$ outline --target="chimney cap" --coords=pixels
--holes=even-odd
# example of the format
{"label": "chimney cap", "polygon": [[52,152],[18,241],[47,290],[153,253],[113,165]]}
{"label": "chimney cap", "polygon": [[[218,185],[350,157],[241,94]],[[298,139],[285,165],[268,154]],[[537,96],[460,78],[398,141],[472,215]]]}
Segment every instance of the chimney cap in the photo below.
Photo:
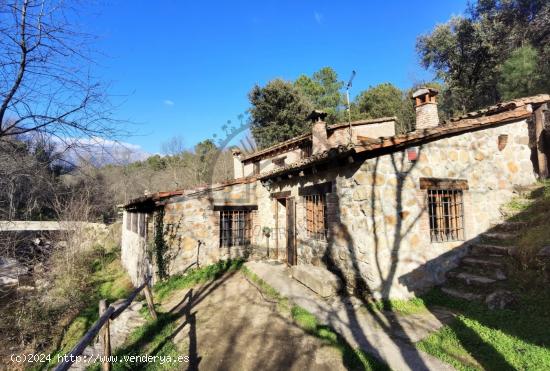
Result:
{"label": "chimney cap", "polygon": [[314,110],[306,117],[312,121],[322,121],[326,118],[327,114],[326,112],[319,110]]}
{"label": "chimney cap", "polygon": [[435,96],[440,92],[436,89],[427,87],[422,87],[418,89],[412,94],[412,99],[414,99],[421,96],[427,95],[427,94],[431,96]]}
{"label": "chimney cap", "polygon": [[237,156],[241,155],[242,152],[241,151],[238,147],[233,147],[231,150],[231,152],[233,156]]}

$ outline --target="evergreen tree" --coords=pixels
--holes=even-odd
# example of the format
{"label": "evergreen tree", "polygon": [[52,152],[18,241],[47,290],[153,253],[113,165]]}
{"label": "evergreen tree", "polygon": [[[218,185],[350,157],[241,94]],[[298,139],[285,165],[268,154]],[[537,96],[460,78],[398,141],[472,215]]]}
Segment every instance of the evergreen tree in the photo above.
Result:
{"label": "evergreen tree", "polygon": [[537,93],[542,92],[542,83],[540,80],[540,74],[538,70],[539,62],[538,53],[532,46],[528,45],[517,49],[511,55],[500,67],[500,80],[498,84],[498,89],[499,93],[503,99],[508,100]]}
{"label": "evergreen tree", "polygon": [[256,142],[261,149],[304,133],[311,129],[307,117],[313,108],[311,104],[292,83],[279,79],[271,80],[265,87],[254,86],[248,95],[251,106],[249,110],[251,132]]}

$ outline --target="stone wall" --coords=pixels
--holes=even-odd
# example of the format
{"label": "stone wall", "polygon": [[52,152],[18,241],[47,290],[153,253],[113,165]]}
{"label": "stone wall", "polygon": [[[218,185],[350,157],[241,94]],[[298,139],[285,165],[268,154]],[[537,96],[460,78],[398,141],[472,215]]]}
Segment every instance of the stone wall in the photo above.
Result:
{"label": "stone wall", "polygon": [[[232,185],[185,196],[171,198],[165,203],[163,220],[164,240],[168,249],[165,261],[168,275],[172,275],[183,272],[189,268],[194,268],[211,264],[223,259],[242,257],[250,253],[250,246],[225,248],[220,248],[220,234],[219,229],[220,213],[219,208],[226,206],[256,206],[256,187],[254,183]],[[254,236],[259,234],[258,227],[253,224],[253,243]],[[252,213],[255,221],[255,209]]]}
{"label": "stone wall", "polygon": [[433,102],[427,102],[416,106],[416,130],[430,128],[438,126],[439,122],[437,103]]}
{"label": "stone wall", "polygon": [[[147,253],[147,236],[150,231],[149,227],[151,215],[124,211],[123,215],[121,239],[121,260],[122,264],[126,269],[133,284],[137,286],[143,282],[143,278],[145,274],[151,274],[150,262]],[[139,228],[132,228],[132,218],[136,218],[143,223],[141,233]],[[133,226],[138,227],[137,224]]]}
{"label": "stone wall", "polygon": [[[455,266],[464,252],[463,245],[490,227],[491,223],[500,219],[499,206],[511,199],[514,186],[530,184],[536,180],[531,162],[527,123],[523,121],[479,131],[467,133],[418,146],[418,159],[411,163],[403,151],[364,160],[343,168],[308,177],[277,182],[267,191],[258,191],[259,222],[269,226],[274,222],[270,201],[264,199],[269,192],[289,191],[296,201],[298,264],[326,265],[344,277],[348,287],[366,290],[376,297],[406,298],[444,280],[444,273]],[[419,187],[419,179],[424,177],[466,179],[470,188],[464,192],[465,240],[445,243],[430,243],[429,223],[426,208],[426,192]],[[327,181],[333,181],[333,192],[327,197],[330,232],[328,242],[310,240],[305,235],[304,199],[298,195],[299,188]],[[498,146],[499,136],[507,135],[507,144],[501,151]]]}
{"label": "stone wall", "polygon": [[[295,201],[296,233],[298,264],[310,264],[327,267],[341,276],[350,290],[356,289],[378,297],[407,298],[443,280],[445,272],[455,266],[465,251],[464,247],[500,218],[499,207],[512,197],[514,186],[532,184],[536,179],[530,159],[529,135],[526,120],[444,138],[417,147],[417,160],[409,161],[406,150],[375,156],[366,152],[346,166],[331,166],[312,175],[296,176],[264,185],[260,183],[238,184],[167,199],[164,206],[164,237],[169,249],[168,274],[176,274],[198,265],[203,266],[229,257],[250,256],[287,261],[285,238],[276,246],[276,233],[286,234],[286,211],[284,202],[276,199],[290,197]],[[441,243],[431,243],[425,190],[420,189],[420,178],[447,178],[465,180],[469,188],[463,192],[465,231],[465,240]],[[219,208],[223,206],[257,206],[253,216],[252,245],[245,248],[220,248],[219,231]],[[329,182],[331,191],[327,195],[327,220],[330,231],[326,242],[307,237],[305,222],[305,200],[301,192],[307,187]],[[139,260],[145,255],[144,243],[131,233],[123,233],[123,260],[132,277],[141,275]],[[262,233],[264,226],[272,230],[269,237]]]}

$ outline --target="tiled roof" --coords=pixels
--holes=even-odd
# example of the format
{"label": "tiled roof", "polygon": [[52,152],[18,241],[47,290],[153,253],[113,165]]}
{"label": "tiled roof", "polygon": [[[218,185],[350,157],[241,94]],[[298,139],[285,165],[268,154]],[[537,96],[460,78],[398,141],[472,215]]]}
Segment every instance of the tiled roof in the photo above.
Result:
{"label": "tiled roof", "polygon": [[233,179],[225,182],[214,184],[206,184],[187,189],[153,193],[135,198],[131,200],[122,207],[126,209],[147,203],[153,203],[176,196],[192,196],[207,192],[219,190],[234,185],[251,183],[256,181],[256,177],[241,177],[243,178]]}
{"label": "tiled roof", "polygon": [[[284,148],[295,145],[300,144],[303,142],[311,140],[311,133],[306,133],[299,136],[290,139],[267,148],[251,153],[241,157],[241,161],[246,162],[258,157],[272,153]],[[331,125],[327,126],[327,130],[329,131],[348,126],[351,124],[353,126],[365,125],[374,124],[391,121],[395,121],[398,119],[395,117],[381,117],[383,118],[366,119],[349,122],[338,123]]]}
{"label": "tiled roof", "polygon": [[532,112],[530,105],[550,102],[550,95],[545,94],[517,99],[507,102],[501,103],[451,119],[434,128],[419,130],[406,134],[383,138],[367,138],[359,143],[346,146],[339,146],[328,150],[318,155],[310,157],[260,175],[259,179],[263,180],[276,177],[289,172],[297,171],[323,161],[334,156],[380,150],[398,150],[448,136],[479,129],[481,128],[526,118],[531,116]]}

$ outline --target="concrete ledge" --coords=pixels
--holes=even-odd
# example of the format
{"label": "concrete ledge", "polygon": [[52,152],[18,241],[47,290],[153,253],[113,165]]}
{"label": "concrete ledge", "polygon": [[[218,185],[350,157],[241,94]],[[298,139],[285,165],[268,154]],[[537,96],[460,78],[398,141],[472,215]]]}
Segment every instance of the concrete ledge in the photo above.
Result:
{"label": "concrete ledge", "polygon": [[334,295],[342,288],[342,284],[339,278],[329,271],[323,268],[311,265],[297,265],[291,267],[291,273],[293,278],[301,283],[322,297],[328,297]]}

